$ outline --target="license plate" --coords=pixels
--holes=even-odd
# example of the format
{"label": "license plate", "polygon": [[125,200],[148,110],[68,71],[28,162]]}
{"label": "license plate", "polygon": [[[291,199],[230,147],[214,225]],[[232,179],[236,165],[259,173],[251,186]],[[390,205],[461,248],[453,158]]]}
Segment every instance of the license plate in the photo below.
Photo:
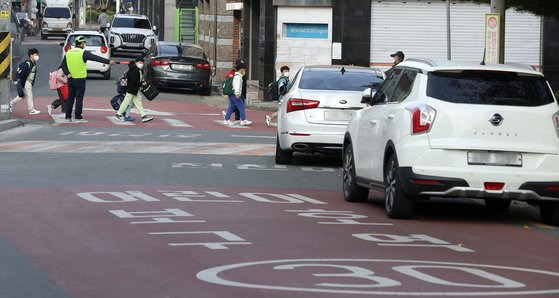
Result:
{"label": "license plate", "polygon": [[56,28],[52,31],[58,32],[62,32],[64,30],[60,28]]}
{"label": "license plate", "polygon": [[144,44],[136,43],[126,43],[126,46],[131,47],[142,47],[143,45]]}
{"label": "license plate", "polygon": [[186,71],[190,71],[194,68],[190,65],[184,65],[176,64],[172,64],[171,67],[174,70]]}
{"label": "license plate", "polygon": [[509,166],[522,167],[522,155],[518,153],[494,152],[489,152],[477,151],[475,152],[468,152],[468,164],[473,165],[481,165],[504,166]]}
{"label": "license plate", "polygon": [[349,121],[351,117],[352,113],[352,111],[344,110],[340,110],[342,111],[325,111],[324,114],[324,120],[335,121]]}

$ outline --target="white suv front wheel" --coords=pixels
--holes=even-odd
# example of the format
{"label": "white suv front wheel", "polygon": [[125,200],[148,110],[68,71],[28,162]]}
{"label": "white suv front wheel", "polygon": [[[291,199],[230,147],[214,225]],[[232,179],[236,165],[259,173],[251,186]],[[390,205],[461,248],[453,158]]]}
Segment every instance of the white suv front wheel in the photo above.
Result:
{"label": "white suv front wheel", "polygon": [[351,143],[344,148],[343,153],[343,191],[344,199],[349,202],[364,202],[367,200],[369,193],[369,189],[357,185],[355,167],[354,160],[353,151]]}
{"label": "white suv front wheel", "polygon": [[414,198],[406,195],[403,191],[399,174],[399,168],[396,156],[393,153],[389,158],[386,166],[384,178],[385,186],[385,210],[389,218],[402,219],[410,218],[413,212]]}

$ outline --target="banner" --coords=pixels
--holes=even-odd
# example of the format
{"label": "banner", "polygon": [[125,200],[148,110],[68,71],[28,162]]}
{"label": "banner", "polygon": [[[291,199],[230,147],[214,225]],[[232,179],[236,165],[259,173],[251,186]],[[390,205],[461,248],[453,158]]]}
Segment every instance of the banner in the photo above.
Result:
{"label": "banner", "polygon": [[500,55],[500,23],[501,21],[500,14],[495,13],[486,14],[485,21],[485,63],[499,63]]}

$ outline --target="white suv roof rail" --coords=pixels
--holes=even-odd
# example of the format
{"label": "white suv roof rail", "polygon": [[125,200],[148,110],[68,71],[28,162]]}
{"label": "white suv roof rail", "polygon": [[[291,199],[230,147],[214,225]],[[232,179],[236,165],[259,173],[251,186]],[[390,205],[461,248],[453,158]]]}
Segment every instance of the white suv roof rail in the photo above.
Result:
{"label": "white suv roof rail", "polygon": [[417,62],[429,65],[429,66],[436,67],[437,65],[438,64],[434,61],[430,59],[416,58],[408,58],[404,60],[406,61],[415,62]]}

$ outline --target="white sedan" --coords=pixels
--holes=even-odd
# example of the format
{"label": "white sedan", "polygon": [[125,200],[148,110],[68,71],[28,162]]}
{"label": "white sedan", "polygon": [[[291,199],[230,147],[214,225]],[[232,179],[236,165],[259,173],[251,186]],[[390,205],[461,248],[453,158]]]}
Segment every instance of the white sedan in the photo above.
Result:
{"label": "white sedan", "polygon": [[[62,58],[70,50],[75,47],[75,39],[79,36],[84,36],[86,40],[86,45],[85,50],[89,51],[93,54],[110,60],[111,55],[110,48],[105,37],[102,33],[95,31],[75,31],[69,34],[65,42],[59,45],[63,47]],[[110,65],[92,61],[87,61],[86,66],[88,73],[98,73],[102,74],[104,79],[107,80],[111,79]]]}
{"label": "white sedan", "polygon": [[365,67],[341,66],[305,66],[296,74],[280,105],[278,113],[277,142],[275,160],[277,164],[291,164],[293,152],[316,153],[340,153],[347,124],[353,112],[362,109],[366,105],[361,102],[363,91],[368,88],[376,88],[383,82],[383,76],[381,72]]}

